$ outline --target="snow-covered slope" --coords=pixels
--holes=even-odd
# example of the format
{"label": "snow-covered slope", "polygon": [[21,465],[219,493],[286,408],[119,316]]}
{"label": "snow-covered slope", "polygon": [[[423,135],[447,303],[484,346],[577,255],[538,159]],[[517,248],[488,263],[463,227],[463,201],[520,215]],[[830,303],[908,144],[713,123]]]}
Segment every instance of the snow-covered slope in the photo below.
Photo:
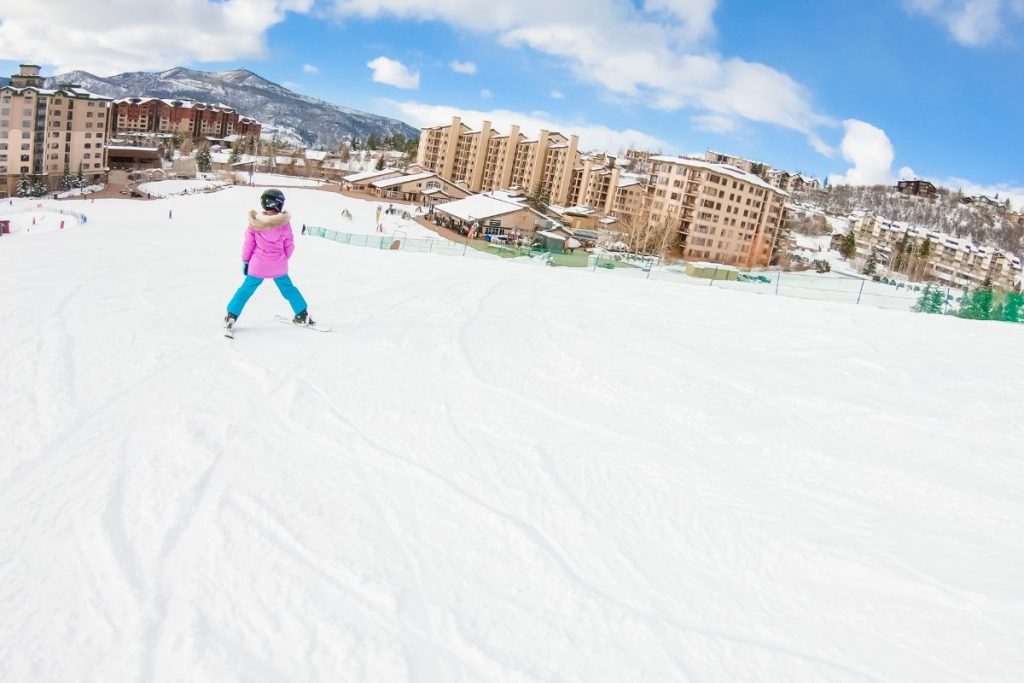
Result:
{"label": "snow-covered slope", "polygon": [[[315,334],[271,322],[286,306],[269,283],[256,294],[230,342],[217,330],[225,303],[240,280],[241,220],[261,190],[235,189],[150,202],[107,200],[73,203],[90,221],[71,230],[0,238],[0,679],[16,681],[138,680],[507,681],[1014,681],[1024,669],[1021,407],[1020,327],[894,312],[483,260],[361,249],[299,236],[291,274],[332,334]],[[326,223],[340,212],[331,193],[295,188],[287,193],[296,222]],[[374,230],[361,218],[345,229]]]}

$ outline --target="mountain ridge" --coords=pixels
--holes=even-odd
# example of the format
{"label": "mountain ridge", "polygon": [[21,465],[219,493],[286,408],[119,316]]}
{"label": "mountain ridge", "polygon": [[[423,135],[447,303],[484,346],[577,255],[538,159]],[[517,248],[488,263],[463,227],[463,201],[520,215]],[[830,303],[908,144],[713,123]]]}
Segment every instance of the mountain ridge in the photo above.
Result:
{"label": "mountain ridge", "polygon": [[45,87],[54,87],[61,84],[75,84],[99,95],[115,98],[135,97],[187,98],[230,106],[243,115],[254,117],[263,123],[265,129],[276,133],[283,139],[309,146],[334,148],[344,140],[356,138],[365,140],[371,133],[383,138],[398,133],[408,138],[418,136],[419,130],[399,120],[335,104],[295,92],[248,69],[211,72],[179,67],[157,72],[127,72],[107,77],[100,77],[85,71],[77,70],[45,78]]}

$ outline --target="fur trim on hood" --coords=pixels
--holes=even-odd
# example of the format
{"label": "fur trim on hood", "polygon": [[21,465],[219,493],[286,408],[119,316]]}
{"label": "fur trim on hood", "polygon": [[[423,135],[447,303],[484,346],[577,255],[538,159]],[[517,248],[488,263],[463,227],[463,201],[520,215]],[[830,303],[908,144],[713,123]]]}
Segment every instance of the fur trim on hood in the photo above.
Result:
{"label": "fur trim on hood", "polygon": [[249,215],[249,225],[255,230],[268,230],[280,227],[286,224],[290,223],[290,215],[287,210],[275,215],[268,215],[259,213],[255,210],[250,210]]}

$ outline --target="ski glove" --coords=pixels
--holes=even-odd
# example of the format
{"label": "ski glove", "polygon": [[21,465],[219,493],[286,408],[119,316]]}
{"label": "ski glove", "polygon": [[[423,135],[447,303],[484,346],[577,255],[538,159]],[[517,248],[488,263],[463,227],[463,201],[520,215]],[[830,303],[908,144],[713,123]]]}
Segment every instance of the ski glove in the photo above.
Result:
{"label": "ski glove", "polygon": [[243,274],[247,276],[248,264],[249,266],[248,262],[243,262]]}

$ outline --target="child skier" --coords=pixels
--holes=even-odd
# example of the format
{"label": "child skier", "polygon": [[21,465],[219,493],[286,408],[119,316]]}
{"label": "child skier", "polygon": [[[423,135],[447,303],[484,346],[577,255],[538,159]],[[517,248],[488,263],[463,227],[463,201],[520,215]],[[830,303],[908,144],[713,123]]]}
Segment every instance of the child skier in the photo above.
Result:
{"label": "child skier", "polygon": [[293,234],[290,224],[290,214],[284,211],[285,196],[279,189],[267,189],[260,198],[263,213],[259,214],[254,210],[249,211],[249,225],[246,232],[242,250],[243,272],[245,279],[227,306],[227,312],[224,319],[225,333],[230,336],[235,321],[241,313],[248,300],[265,279],[272,278],[281,293],[291,306],[294,314],[293,324],[315,327],[314,321],[309,317],[305,300],[288,276],[288,261],[294,250]]}

